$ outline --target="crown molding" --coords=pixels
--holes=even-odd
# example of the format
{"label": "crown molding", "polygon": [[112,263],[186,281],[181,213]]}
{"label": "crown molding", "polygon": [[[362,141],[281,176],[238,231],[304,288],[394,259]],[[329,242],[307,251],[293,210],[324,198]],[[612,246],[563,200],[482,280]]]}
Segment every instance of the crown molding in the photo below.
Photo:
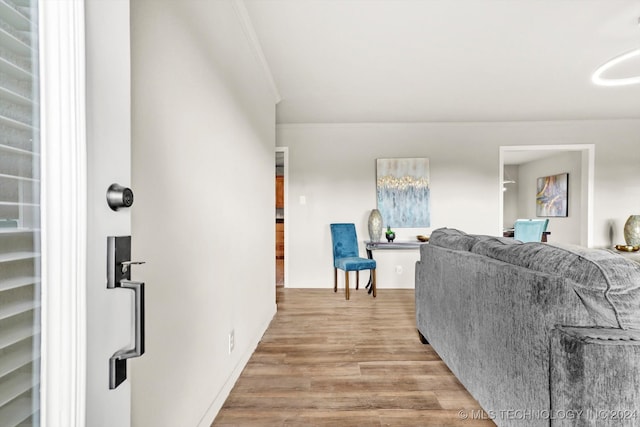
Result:
{"label": "crown molding", "polygon": [[373,128],[418,128],[451,127],[455,128],[466,127],[513,127],[515,128],[535,124],[547,126],[561,126],[569,124],[610,123],[621,123],[640,124],[640,118],[632,117],[627,118],[609,118],[587,119],[545,120],[494,121],[467,121],[431,122],[427,121],[421,122],[318,122],[296,123],[277,123],[275,128],[279,130],[312,129],[321,129],[344,128],[350,129]]}
{"label": "crown molding", "polygon": [[275,103],[279,103],[282,99],[274,79],[269,65],[267,61],[247,10],[243,0],[231,0],[232,5],[240,22],[241,26],[249,44],[256,58],[262,69],[270,89],[273,95]]}

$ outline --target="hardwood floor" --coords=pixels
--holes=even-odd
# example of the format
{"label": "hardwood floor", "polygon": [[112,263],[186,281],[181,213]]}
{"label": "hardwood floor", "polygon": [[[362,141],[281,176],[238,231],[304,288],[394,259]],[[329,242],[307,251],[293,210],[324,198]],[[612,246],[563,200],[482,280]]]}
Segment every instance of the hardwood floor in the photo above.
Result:
{"label": "hardwood floor", "polygon": [[[215,420],[212,426],[309,426],[313,425],[358,426],[494,426],[489,419],[472,419],[480,413],[480,408],[429,345],[420,344],[415,325],[414,290],[380,290],[374,300],[365,290],[351,291],[351,300],[345,301],[343,288],[334,293],[331,289],[290,289],[278,288],[277,293],[278,312]],[[470,418],[461,420],[461,411]]]}

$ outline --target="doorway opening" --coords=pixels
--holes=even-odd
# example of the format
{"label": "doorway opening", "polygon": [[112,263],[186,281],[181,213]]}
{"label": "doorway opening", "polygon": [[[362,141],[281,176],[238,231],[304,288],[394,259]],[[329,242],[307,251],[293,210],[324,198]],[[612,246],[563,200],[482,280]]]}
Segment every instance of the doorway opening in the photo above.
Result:
{"label": "doorway opening", "polygon": [[288,151],[287,147],[277,147],[275,154],[275,247],[275,284],[277,288],[286,286],[287,274],[286,275],[287,257],[286,243],[287,241],[287,229],[286,225],[287,213],[287,200],[288,178],[287,174],[288,164]]}
{"label": "doorway opening", "polygon": [[592,143],[563,145],[501,146],[499,154],[499,190],[500,194],[499,223],[501,234],[516,217],[536,217],[535,210],[536,178],[567,172],[572,168],[569,178],[569,212],[567,217],[550,218],[549,229],[551,233],[549,241],[560,243],[569,243],[591,248],[593,240],[593,208],[595,147]]}

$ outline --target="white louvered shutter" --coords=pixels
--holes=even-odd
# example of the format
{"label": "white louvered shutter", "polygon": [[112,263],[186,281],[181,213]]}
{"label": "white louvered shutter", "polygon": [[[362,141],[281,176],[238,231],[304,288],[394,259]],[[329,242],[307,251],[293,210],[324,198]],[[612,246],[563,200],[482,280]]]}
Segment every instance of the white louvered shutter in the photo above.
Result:
{"label": "white louvered shutter", "polygon": [[39,406],[40,354],[40,216],[39,147],[37,15],[37,2],[30,0],[0,0],[0,427],[40,426]]}

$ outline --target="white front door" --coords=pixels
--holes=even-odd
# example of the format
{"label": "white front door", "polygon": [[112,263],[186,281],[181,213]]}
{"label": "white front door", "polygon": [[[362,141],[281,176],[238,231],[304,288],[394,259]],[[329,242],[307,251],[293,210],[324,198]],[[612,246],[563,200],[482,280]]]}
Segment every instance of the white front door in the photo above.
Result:
{"label": "white front door", "polygon": [[[113,391],[109,386],[109,359],[115,352],[132,347],[133,333],[132,292],[125,289],[107,289],[107,237],[131,234],[129,210],[112,211],[106,203],[106,190],[113,182],[128,186],[130,178],[129,0],[77,0],[61,2],[42,0],[16,0],[0,4],[0,17],[5,23],[0,30],[0,102],[3,106],[0,116],[0,217],[4,242],[0,247],[0,321],[4,322],[0,330],[0,426],[28,425],[54,427],[129,427],[131,402],[130,383],[126,381]],[[42,307],[40,316],[39,290],[40,276],[42,280]]]}
{"label": "white front door", "polygon": [[[86,51],[87,173],[88,214],[87,219],[87,379],[86,425],[92,427],[129,427],[131,415],[131,398],[130,381],[126,380],[115,389],[109,389],[109,360],[114,353],[134,346],[134,324],[133,291],[125,289],[106,289],[107,261],[107,236],[127,236],[131,234],[130,212],[135,206],[114,211],[107,205],[106,194],[109,185],[116,183],[130,188],[131,164],[131,145],[129,0],[85,0]],[[144,267],[131,266],[132,280],[143,278]],[[131,363],[127,362],[129,373],[130,378]]]}

